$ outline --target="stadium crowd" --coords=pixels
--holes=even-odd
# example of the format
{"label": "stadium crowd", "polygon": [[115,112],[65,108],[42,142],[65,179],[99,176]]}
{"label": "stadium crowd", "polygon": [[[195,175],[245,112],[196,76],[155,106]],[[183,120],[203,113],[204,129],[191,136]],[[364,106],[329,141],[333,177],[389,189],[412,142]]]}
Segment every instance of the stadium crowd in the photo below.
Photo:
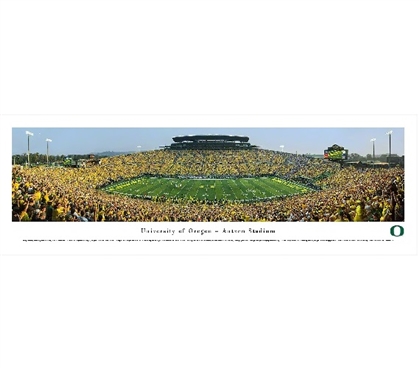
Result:
{"label": "stadium crowd", "polygon": [[[312,221],[328,222],[351,221],[404,221],[404,169],[399,167],[387,168],[369,168],[359,169],[352,167],[341,168],[339,164],[305,156],[266,150],[232,151],[177,151],[158,150],[126,155],[103,158],[101,164],[87,168],[71,168],[39,166],[29,168],[14,166],[12,172],[12,221],[69,221],[73,222],[106,221],[137,221],[141,222],[164,221]],[[98,189],[110,183],[145,175],[222,177],[229,176],[258,176],[271,175],[293,180],[304,177],[323,190],[269,201],[248,203],[231,202],[223,200],[213,203],[186,201],[175,202],[170,200],[159,202],[106,193]]]}

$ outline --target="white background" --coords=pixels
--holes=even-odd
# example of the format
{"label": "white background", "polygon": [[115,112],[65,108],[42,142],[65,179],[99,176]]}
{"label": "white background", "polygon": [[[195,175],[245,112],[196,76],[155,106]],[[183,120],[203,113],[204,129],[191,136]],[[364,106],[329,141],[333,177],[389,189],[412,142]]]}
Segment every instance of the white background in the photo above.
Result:
{"label": "white background", "polygon": [[[308,114],[419,114],[418,2],[414,1],[211,1],[2,1],[0,11],[0,99],[2,156],[11,155],[8,146],[12,132],[1,125],[13,114],[115,114]],[[10,256],[0,256],[0,364],[3,368],[40,366],[47,367],[279,367],[419,367],[419,268],[417,256]],[[1,177],[2,212],[10,209],[10,175]],[[3,220],[1,243],[12,243],[16,237]]]}

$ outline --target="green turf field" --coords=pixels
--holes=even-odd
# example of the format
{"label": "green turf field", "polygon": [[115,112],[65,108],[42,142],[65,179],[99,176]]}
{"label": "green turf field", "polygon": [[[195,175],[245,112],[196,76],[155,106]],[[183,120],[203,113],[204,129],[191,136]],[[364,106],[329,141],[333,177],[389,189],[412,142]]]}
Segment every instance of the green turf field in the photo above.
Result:
{"label": "green turf field", "polygon": [[290,195],[302,193],[306,193],[310,190],[300,185],[286,181],[282,179],[270,177],[252,178],[228,179],[190,179],[168,178],[142,177],[123,182],[113,184],[103,189],[109,193],[115,193],[123,195],[128,195],[133,197],[157,199],[180,199],[204,201],[204,200],[213,201],[217,200],[238,201],[255,201],[271,199],[286,195]]}

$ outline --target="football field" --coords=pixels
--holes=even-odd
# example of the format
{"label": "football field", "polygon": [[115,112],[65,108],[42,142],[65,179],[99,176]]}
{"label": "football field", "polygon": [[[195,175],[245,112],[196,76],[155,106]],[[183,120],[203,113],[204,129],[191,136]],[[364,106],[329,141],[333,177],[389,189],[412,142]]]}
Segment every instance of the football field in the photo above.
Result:
{"label": "football field", "polygon": [[133,197],[152,199],[182,199],[204,201],[204,200],[213,201],[225,200],[230,201],[252,201],[267,200],[284,196],[302,193],[307,193],[310,189],[295,183],[289,182],[279,178],[270,177],[227,179],[202,179],[180,178],[142,177],[126,181],[117,183],[107,186],[104,190],[111,193],[126,195]]}

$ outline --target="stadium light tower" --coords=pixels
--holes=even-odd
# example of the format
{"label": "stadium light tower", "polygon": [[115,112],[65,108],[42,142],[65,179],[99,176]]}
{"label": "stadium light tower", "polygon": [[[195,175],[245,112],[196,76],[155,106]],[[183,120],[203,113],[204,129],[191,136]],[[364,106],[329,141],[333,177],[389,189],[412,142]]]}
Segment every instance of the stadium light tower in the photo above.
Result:
{"label": "stadium light tower", "polygon": [[27,153],[27,158],[28,168],[30,165],[30,137],[34,135],[32,132],[28,131],[26,131],[26,135],[28,136]]}
{"label": "stadium light tower", "polygon": [[279,147],[281,148],[281,152],[284,152],[284,145],[280,145]]}
{"label": "stadium light tower", "polygon": [[388,135],[389,139],[388,146],[388,151],[389,163],[391,159],[391,144],[392,130],[391,130],[385,134]]}
{"label": "stadium light tower", "polygon": [[373,161],[375,161],[375,144],[376,138],[372,138],[370,141],[372,142],[372,153]]}
{"label": "stadium light tower", "polygon": [[138,151],[141,151],[141,145],[138,145],[137,147]]}
{"label": "stadium light tower", "polygon": [[52,142],[52,140],[47,138],[46,140],[47,144],[47,165],[49,165],[49,142]]}

